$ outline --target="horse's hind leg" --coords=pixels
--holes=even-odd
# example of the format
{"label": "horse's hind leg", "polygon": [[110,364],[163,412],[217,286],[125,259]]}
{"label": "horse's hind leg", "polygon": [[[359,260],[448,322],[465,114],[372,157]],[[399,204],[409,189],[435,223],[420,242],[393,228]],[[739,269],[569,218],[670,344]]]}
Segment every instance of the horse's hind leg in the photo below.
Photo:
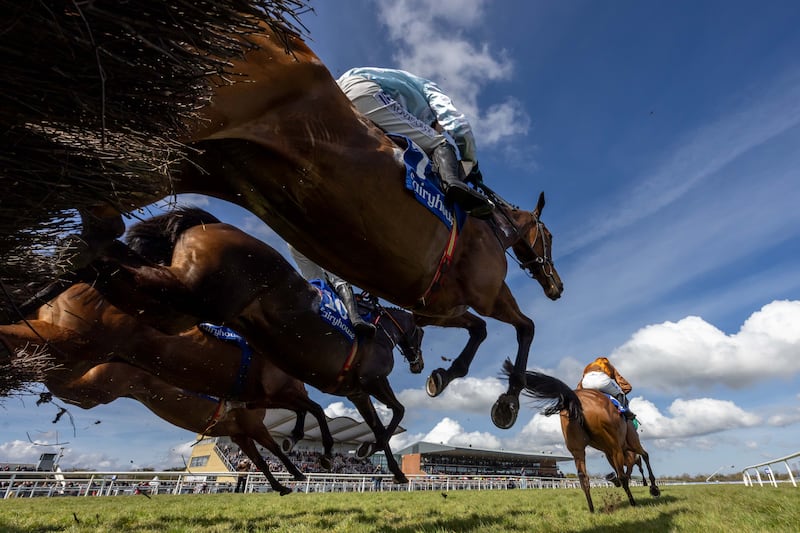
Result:
{"label": "horse's hind leg", "polygon": [[594,507],[590,492],[590,480],[586,468],[585,453],[585,449],[580,449],[576,448],[570,450],[573,456],[580,484],[586,498],[590,513],[594,513]]}
{"label": "horse's hind leg", "polygon": [[327,471],[331,471],[333,467],[333,454],[332,450],[334,443],[332,435],[330,431],[324,411],[321,406],[309,398],[305,398],[303,404],[305,408],[318,422],[324,451],[323,455],[319,459],[320,466]]}
{"label": "horse's hind leg", "polygon": [[471,364],[480,345],[485,339],[487,335],[486,322],[476,315],[467,312],[457,317],[438,318],[415,315],[415,320],[418,326],[434,325],[442,327],[465,328],[469,334],[468,342],[447,370],[439,368],[432,372],[426,383],[426,390],[429,396],[434,397],[439,396],[453,380],[467,375]]}
{"label": "horse's hind leg", "polygon": [[288,454],[293,449],[297,442],[303,439],[305,435],[304,431],[306,411],[301,409],[294,410],[296,417],[296,421],[295,426],[289,436],[290,437],[284,439],[281,444],[281,449],[283,452]]}
{"label": "horse's hind leg", "polygon": [[256,447],[252,438],[239,435],[230,437],[266,477],[271,487],[282,496],[292,493],[292,489],[281,484],[271,473],[268,465],[261,456]]}
{"label": "horse's hind leg", "polygon": [[626,473],[625,463],[625,453],[620,449],[610,454],[607,453],[607,458],[618,478],[623,489],[627,495],[631,506],[636,506],[636,503],[631,493],[629,484],[630,478],[630,469],[632,469],[632,464]]}

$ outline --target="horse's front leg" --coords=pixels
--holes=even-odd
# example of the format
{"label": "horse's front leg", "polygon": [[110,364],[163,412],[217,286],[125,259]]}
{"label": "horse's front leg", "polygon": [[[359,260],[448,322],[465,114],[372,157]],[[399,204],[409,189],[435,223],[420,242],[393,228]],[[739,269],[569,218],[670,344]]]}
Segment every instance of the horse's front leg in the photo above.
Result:
{"label": "horse's front leg", "polygon": [[347,396],[362,416],[365,422],[372,430],[376,438],[376,443],[364,444],[357,449],[356,458],[366,458],[377,450],[377,443],[383,443],[381,448],[385,453],[388,468],[393,474],[396,483],[408,483],[408,479],[403,473],[390,449],[388,444],[389,438],[386,434],[386,430],[379,418],[371,401],[370,395],[366,393],[360,392]]}
{"label": "horse's front leg", "polygon": [[495,301],[494,308],[487,315],[502,322],[510,324],[515,328],[518,346],[513,371],[509,377],[509,386],[507,392],[500,396],[492,408],[491,415],[493,423],[501,429],[507,429],[513,426],[516,421],[519,410],[519,396],[525,385],[525,374],[530,348],[534,337],[535,327],[533,321],[521,312],[516,301],[507,285],[503,285]]}
{"label": "horse's front leg", "polygon": [[386,427],[383,442],[377,442],[378,446],[383,447],[391,438],[404,416],[405,408],[400,402],[395,395],[388,378],[386,376],[373,379],[367,389],[373,397],[388,407],[392,412],[392,418]]}
{"label": "horse's front leg", "polygon": [[268,465],[259,452],[254,443],[253,439],[248,436],[240,435],[231,435],[230,437],[233,442],[238,445],[245,454],[264,475],[272,488],[282,496],[292,493],[292,489],[280,483],[271,473]]}
{"label": "horse's front leg", "polygon": [[426,383],[426,391],[432,397],[439,396],[453,380],[467,375],[471,364],[481,343],[485,340],[487,335],[486,322],[476,315],[468,311],[461,315],[453,317],[429,317],[415,314],[415,320],[418,326],[433,325],[443,327],[453,327],[466,329],[470,335],[467,343],[448,369],[438,368],[432,372]]}

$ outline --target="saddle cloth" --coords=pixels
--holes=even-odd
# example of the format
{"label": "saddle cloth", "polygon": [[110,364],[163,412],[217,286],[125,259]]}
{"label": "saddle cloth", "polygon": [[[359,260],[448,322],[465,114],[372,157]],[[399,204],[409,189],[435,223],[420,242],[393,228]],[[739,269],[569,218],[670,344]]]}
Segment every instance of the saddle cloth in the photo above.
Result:
{"label": "saddle cloth", "polygon": [[342,335],[351,343],[356,339],[355,331],[344,304],[326,280],[318,279],[313,279],[308,282],[319,291],[322,299],[320,305],[319,314],[322,319]]}
{"label": "saddle cloth", "polygon": [[403,162],[406,168],[406,188],[413,192],[417,201],[424,205],[445,224],[448,230],[452,229],[454,222],[458,228],[463,227],[467,214],[461,207],[447,200],[439,185],[439,181],[434,172],[430,161],[426,154],[409,138],[401,135],[391,134],[387,135],[400,147],[405,147],[403,153]]}

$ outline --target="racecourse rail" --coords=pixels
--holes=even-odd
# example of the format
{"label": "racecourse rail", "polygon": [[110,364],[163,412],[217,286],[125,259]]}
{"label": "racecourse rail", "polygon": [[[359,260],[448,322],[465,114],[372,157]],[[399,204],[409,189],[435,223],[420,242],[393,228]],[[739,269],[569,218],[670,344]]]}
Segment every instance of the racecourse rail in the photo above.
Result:
{"label": "racecourse rail", "polygon": [[[256,472],[238,474],[234,472],[194,473],[169,471],[165,472],[58,472],[2,471],[0,475],[0,495],[4,499],[16,497],[52,497],[63,496],[90,497],[124,495],[135,495],[213,493],[234,492],[238,476],[245,477],[244,493],[264,493],[272,491],[263,474]],[[332,474],[308,473],[305,481],[296,481],[283,474],[275,473],[276,477],[284,484],[299,493],[331,492],[414,491],[491,490],[580,488],[577,478],[520,477],[516,476],[459,476],[453,475],[409,476],[409,484],[395,484],[390,474]],[[592,486],[612,486],[605,479],[591,479]]]}

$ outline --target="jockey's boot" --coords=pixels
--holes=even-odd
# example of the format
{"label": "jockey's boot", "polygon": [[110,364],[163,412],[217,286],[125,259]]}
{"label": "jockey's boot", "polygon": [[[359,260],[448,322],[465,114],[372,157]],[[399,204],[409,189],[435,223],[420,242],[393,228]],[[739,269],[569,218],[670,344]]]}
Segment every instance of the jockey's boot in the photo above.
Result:
{"label": "jockey's boot", "polygon": [[624,415],[627,420],[632,421],[637,417],[630,409],[629,405],[629,401],[626,394],[620,394],[616,396],[620,404],[625,410]]}
{"label": "jockey's boot", "polygon": [[335,287],[336,292],[345,306],[356,333],[368,338],[374,337],[376,332],[376,327],[372,324],[363,320],[358,312],[352,288],[349,284],[343,283]]}
{"label": "jockey's boot", "polygon": [[443,143],[433,150],[432,159],[442,183],[442,187],[447,199],[458,204],[472,216],[484,219],[489,217],[495,206],[490,200],[464,183],[460,166],[455,150],[449,143]]}

